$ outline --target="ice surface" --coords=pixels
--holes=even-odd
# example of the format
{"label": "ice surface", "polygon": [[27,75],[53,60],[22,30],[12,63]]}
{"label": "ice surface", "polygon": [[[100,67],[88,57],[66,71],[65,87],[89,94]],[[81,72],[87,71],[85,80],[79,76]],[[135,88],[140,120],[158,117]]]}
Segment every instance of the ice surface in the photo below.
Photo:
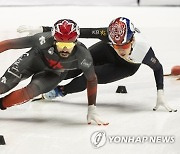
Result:
{"label": "ice surface", "polygon": [[[180,113],[170,113],[161,108],[157,112],[152,111],[156,101],[156,92],[155,83],[152,70],[146,66],[142,65],[137,73],[133,76],[110,84],[98,86],[97,109],[102,118],[109,122],[109,126],[86,125],[87,104],[86,91],[57,99],[52,102],[31,102],[18,106],[12,107],[5,111],[0,111],[0,135],[4,135],[6,145],[0,145],[0,154],[58,154],[65,153],[70,154],[99,153],[108,154],[123,153],[130,154],[134,153],[141,154],[145,153],[150,154],[177,154],[180,150]],[[19,7],[0,8],[1,29],[0,30],[0,40],[18,37],[23,35],[16,33],[16,28],[20,25],[47,25],[51,26],[55,21],[61,18],[70,18],[76,21],[82,27],[102,27],[107,26],[112,19],[118,16],[124,16],[132,19],[141,30],[152,45],[156,53],[156,55],[163,65],[165,73],[169,73],[172,66],[176,65],[180,65],[180,48],[179,44],[180,40],[180,8],[138,7],[26,7]],[[102,147],[98,149],[94,148],[90,141],[91,135],[96,131],[105,131],[107,136],[115,135],[122,136],[175,136],[175,143],[161,143],[121,143],[117,144],[108,142]],[[165,91],[166,99],[169,105],[174,108],[180,110],[180,81],[176,81],[175,77],[165,77]],[[2,75],[9,65],[11,65],[20,55],[27,50],[10,50],[0,54],[0,75]],[[114,93],[119,85],[126,86],[128,93],[124,94]],[[89,46],[98,40],[82,39],[82,42]],[[19,84],[15,89],[23,86],[27,84],[29,80]]]}

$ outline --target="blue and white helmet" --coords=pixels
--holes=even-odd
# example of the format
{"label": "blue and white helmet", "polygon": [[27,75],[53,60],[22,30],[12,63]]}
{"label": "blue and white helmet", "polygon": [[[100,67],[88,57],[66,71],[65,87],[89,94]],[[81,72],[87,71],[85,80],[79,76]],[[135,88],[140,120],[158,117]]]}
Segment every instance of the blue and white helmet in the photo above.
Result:
{"label": "blue and white helmet", "polygon": [[115,19],[109,24],[108,31],[108,36],[110,40],[113,43],[111,44],[122,45],[130,41],[132,38],[135,32],[138,32],[138,29],[134,27],[133,23],[128,19],[124,17],[120,17]]}

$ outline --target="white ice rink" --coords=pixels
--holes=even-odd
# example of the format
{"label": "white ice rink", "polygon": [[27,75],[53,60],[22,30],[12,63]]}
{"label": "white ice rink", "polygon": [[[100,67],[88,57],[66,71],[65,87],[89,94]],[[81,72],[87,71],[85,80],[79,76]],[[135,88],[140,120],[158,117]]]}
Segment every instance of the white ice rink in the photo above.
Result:
{"label": "white ice rink", "polygon": [[[87,125],[86,121],[87,105],[86,91],[56,99],[52,102],[31,102],[18,106],[12,107],[5,111],[0,111],[0,135],[4,136],[7,145],[0,145],[0,154],[94,154],[98,153],[103,154],[180,154],[180,81],[173,77],[165,77],[165,93],[168,104],[173,108],[178,109],[178,113],[170,113],[161,108],[155,112],[152,110],[156,102],[156,90],[154,78],[152,70],[146,66],[142,65],[137,73],[133,76],[110,84],[98,86],[97,109],[102,118],[111,123],[107,126]],[[80,27],[102,27],[107,26],[111,20],[119,16],[129,17],[142,32],[152,46],[158,58],[164,67],[164,72],[169,73],[173,65],[180,65],[180,7],[174,7],[163,8],[155,7],[67,7],[63,7],[18,7],[0,8],[0,19],[1,23],[0,34],[0,41],[7,39],[23,36],[15,32],[18,25],[47,25],[51,26],[57,20],[63,18],[70,18],[77,22]],[[97,131],[105,131],[107,137],[112,136],[145,136],[149,137],[154,136],[171,136],[175,137],[175,142],[171,143],[152,143],[148,142],[142,143],[110,143],[108,139],[106,144],[98,149],[94,148],[90,141],[91,135]],[[4,73],[7,68],[23,53],[28,50],[10,50],[0,54],[0,77]],[[114,93],[119,85],[126,86],[128,93],[124,94]],[[87,46],[91,45],[98,40],[81,39]],[[15,89],[27,85],[27,81],[19,84]]]}

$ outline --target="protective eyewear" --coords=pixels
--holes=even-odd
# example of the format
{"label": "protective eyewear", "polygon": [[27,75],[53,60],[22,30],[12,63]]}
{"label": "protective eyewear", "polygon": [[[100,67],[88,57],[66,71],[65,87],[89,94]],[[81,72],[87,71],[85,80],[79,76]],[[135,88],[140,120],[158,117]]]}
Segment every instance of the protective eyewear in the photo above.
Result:
{"label": "protective eyewear", "polygon": [[126,43],[122,45],[118,45],[114,44],[112,45],[114,49],[127,49],[131,46],[131,42],[127,42],[129,43]]}
{"label": "protective eyewear", "polygon": [[71,42],[56,42],[56,46],[63,49],[63,48],[72,49],[75,45],[75,43]]}

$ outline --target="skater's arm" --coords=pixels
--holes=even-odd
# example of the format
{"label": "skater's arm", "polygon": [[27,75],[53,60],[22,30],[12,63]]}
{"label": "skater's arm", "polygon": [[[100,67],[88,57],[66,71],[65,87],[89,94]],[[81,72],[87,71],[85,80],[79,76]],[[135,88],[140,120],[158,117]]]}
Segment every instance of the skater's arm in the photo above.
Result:
{"label": "skater's arm", "polygon": [[[78,37],[83,38],[93,38],[97,39],[95,38],[102,40],[109,41],[108,37],[107,28],[108,27],[103,27],[105,28],[80,28],[80,36]],[[43,32],[47,32],[52,30],[52,27],[42,26]]]}
{"label": "skater's arm", "polygon": [[[80,28],[80,36],[78,37],[83,38],[90,38],[99,39],[104,41],[109,42],[108,34],[107,31],[107,27],[102,27],[104,28]],[[46,26],[38,26],[36,27],[23,25],[18,27],[17,32],[21,33],[28,32],[29,34],[29,36],[36,34],[36,33],[47,32],[52,30],[52,27]]]}
{"label": "skater's arm", "polygon": [[94,68],[93,66],[90,66],[90,68],[84,71],[84,74],[87,80],[87,93],[88,101],[88,105],[96,105],[96,101],[97,89],[97,78],[95,73]]}
{"label": "skater's arm", "polygon": [[44,26],[42,26],[43,32],[47,32],[52,30],[52,27]]}
{"label": "skater's arm", "polygon": [[88,101],[88,105],[95,105],[96,107],[96,102],[97,88],[97,78],[95,74],[94,73],[94,77],[90,80],[87,80],[87,91]]}
{"label": "skater's arm", "polygon": [[156,83],[157,90],[165,88],[164,87],[163,72],[163,68],[161,64],[157,58],[156,57],[152,48],[151,47],[143,60],[142,64],[143,63],[147,65],[152,69],[153,69],[155,79]]}
{"label": "skater's arm", "polygon": [[105,28],[80,28],[80,36],[78,37],[83,38],[93,38],[97,39],[96,38],[101,40],[109,42],[108,34],[107,31],[107,27],[103,27]]}
{"label": "skater's arm", "polygon": [[91,55],[89,51],[82,43],[78,43],[77,48],[78,46],[79,52],[77,53],[78,61],[78,65],[79,69],[81,69],[84,74],[85,78],[86,76],[87,82],[87,91],[88,101],[88,105],[96,105],[96,101],[97,85],[97,79],[94,68],[93,64],[93,60]]}
{"label": "skater's arm", "polygon": [[28,48],[33,46],[33,41],[32,37],[23,37],[21,38],[12,39],[1,41],[0,44],[0,53],[10,49],[17,49]]}
{"label": "skater's arm", "polygon": [[163,78],[164,80],[163,73],[163,68],[159,61],[156,57],[154,53],[152,48],[150,48],[148,52],[143,61],[143,63],[147,65],[153,69],[154,72],[155,82],[156,80],[157,94],[156,106],[152,109],[155,111],[160,107],[158,106],[163,106],[167,111],[172,112],[176,112],[177,110],[170,108],[166,102],[164,94],[164,82]]}

